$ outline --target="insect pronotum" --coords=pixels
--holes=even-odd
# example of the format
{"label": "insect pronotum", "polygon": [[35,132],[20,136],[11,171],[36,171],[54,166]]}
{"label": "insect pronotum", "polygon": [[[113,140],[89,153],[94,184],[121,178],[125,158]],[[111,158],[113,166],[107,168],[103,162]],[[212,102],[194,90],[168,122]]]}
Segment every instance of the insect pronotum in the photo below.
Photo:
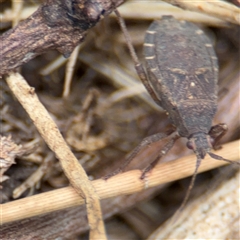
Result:
{"label": "insect pronotum", "polygon": [[[220,138],[227,132],[227,125],[222,123],[212,126],[212,120],[217,110],[218,74],[218,61],[211,42],[201,29],[191,23],[184,21],[179,21],[171,16],[164,16],[161,20],[155,21],[151,24],[146,33],[144,45],[144,53],[145,57],[147,74],[145,72],[137,57],[124,22],[118,11],[115,11],[122,30],[125,36],[130,53],[135,63],[136,70],[142,82],[155,102],[167,112],[170,120],[176,128],[176,135],[161,150],[157,157],[143,172],[142,179],[148,171],[154,167],[160,158],[170,150],[178,138],[183,137],[188,138],[187,147],[193,150],[197,158],[196,167],[186,195],[178,211],[179,212],[183,209],[188,199],[196,177],[201,162],[207,154],[215,159],[240,164],[211,153],[211,149],[215,147]],[[169,134],[158,133],[144,139],[133,151],[122,167],[106,178],[121,172],[129,163],[144,147],[162,139]]]}

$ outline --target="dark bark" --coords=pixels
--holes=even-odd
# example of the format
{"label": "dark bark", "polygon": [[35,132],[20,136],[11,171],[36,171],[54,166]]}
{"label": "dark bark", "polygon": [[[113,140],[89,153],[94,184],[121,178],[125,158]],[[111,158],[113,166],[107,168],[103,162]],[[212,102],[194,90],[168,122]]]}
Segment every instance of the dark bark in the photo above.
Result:
{"label": "dark bark", "polygon": [[66,57],[68,57],[77,45],[83,41],[88,29],[93,28],[100,19],[100,18],[109,14],[119,5],[125,1],[123,0],[107,0],[103,1],[99,0],[79,0],[75,1],[69,0],[47,0],[44,4],[39,7],[38,10],[25,20],[12,29],[0,36],[1,49],[0,62],[0,76],[15,69],[25,63],[29,61],[35,57],[52,49],[56,49]]}

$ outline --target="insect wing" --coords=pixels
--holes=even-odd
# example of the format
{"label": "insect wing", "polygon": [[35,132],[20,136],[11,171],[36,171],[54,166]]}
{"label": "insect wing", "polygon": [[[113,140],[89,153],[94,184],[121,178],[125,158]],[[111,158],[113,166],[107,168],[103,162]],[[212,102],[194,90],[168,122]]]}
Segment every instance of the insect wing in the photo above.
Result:
{"label": "insect wing", "polygon": [[160,100],[164,100],[168,99],[173,103],[178,103],[179,101],[204,99],[216,101],[217,91],[218,67],[217,58],[210,40],[204,33],[204,32],[195,25],[185,21],[179,21],[174,18],[166,15],[162,20],[153,22],[150,26],[145,36],[144,53],[147,65],[149,80],[156,94]]}

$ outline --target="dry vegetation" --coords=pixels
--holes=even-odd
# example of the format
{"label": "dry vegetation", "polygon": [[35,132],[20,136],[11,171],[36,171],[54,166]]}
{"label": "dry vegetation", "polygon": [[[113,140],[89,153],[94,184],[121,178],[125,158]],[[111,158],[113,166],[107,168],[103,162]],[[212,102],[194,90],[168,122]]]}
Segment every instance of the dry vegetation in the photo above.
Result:
{"label": "dry vegetation", "polygon": [[[83,167],[100,197],[103,215],[105,220],[108,239],[129,239],[190,238],[200,230],[199,223],[206,223],[206,216],[214,216],[205,227],[211,229],[214,224],[220,228],[221,238],[239,239],[239,205],[237,201],[239,188],[238,184],[239,176],[235,167],[229,166],[199,175],[192,196],[199,201],[185,209],[183,215],[175,225],[171,222],[161,225],[179,208],[190,180],[181,180],[171,185],[166,183],[187,177],[193,173],[196,159],[194,155],[183,157],[192,153],[185,148],[186,140],[180,139],[171,151],[147,177],[144,181],[139,180],[140,170],[146,167],[166,141],[154,144],[140,153],[129,166],[124,174],[120,174],[106,181],[100,178],[118,169],[128,153],[145,137],[158,132],[165,132],[171,127],[166,115],[153,102],[144,89],[137,76],[123,37],[114,15],[98,22],[96,27],[90,29],[84,42],[73,53],[70,59],[66,59],[55,50],[39,56],[22,66],[18,71],[22,74],[15,73],[1,79],[0,108],[1,123],[0,128],[0,144],[1,224],[1,239],[8,239],[79,239],[86,239],[89,228],[84,205],[84,199],[77,194],[83,191],[85,196],[89,193],[77,187],[83,183],[78,178],[79,171],[84,171],[77,165],[71,166],[70,173],[75,171],[73,180],[68,172],[71,164],[69,159],[72,152]],[[198,23],[206,32],[214,43],[220,65],[219,90],[219,108],[213,123],[226,122],[230,129],[222,140],[223,148],[218,151],[218,155],[237,161],[239,157],[239,79],[240,75],[239,62],[239,8],[232,6],[221,6],[218,1],[212,1],[215,10],[219,6],[226,11],[211,12],[211,7],[205,5],[202,9],[209,15],[197,14],[155,1],[149,2],[134,1],[123,5],[119,10],[124,17],[138,55],[141,60],[144,34],[152,20],[163,15],[170,14],[182,19],[191,20]],[[37,9],[39,1],[27,1],[23,4],[19,1],[1,1],[1,33],[6,31]],[[214,168],[227,163],[206,158],[202,165],[201,172]],[[177,232],[191,229],[190,235],[169,235],[169,226]],[[231,209],[220,216],[216,216],[225,204]],[[63,135],[63,140],[56,150],[55,145]],[[186,214],[192,216],[190,226],[187,222]],[[201,233],[196,238],[212,238],[214,235],[201,237]],[[204,209],[204,217],[200,216],[199,209]],[[213,210],[209,206],[217,205],[218,209]],[[206,190],[208,195],[199,198]],[[196,6],[190,6],[196,12]],[[69,187],[69,179],[73,188]]]}

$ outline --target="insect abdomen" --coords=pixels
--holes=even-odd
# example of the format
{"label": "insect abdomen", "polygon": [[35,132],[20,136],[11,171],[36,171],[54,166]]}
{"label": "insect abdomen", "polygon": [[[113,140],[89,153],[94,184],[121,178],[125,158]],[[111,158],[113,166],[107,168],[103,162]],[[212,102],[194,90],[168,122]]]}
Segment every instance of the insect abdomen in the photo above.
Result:
{"label": "insect abdomen", "polygon": [[153,22],[150,26],[146,34],[144,48],[144,53],[147,65],[149,79],[154,91],[163,104],[162,108],[165,108],[164,103],[165,100],[175,103],[186,100],[208,99],[216,102],[217,90],[218,68],[217,59],[212,44],[206,35],[194,24],[183,21],[179,21],[169,16],[165,16],[162,20]]}

